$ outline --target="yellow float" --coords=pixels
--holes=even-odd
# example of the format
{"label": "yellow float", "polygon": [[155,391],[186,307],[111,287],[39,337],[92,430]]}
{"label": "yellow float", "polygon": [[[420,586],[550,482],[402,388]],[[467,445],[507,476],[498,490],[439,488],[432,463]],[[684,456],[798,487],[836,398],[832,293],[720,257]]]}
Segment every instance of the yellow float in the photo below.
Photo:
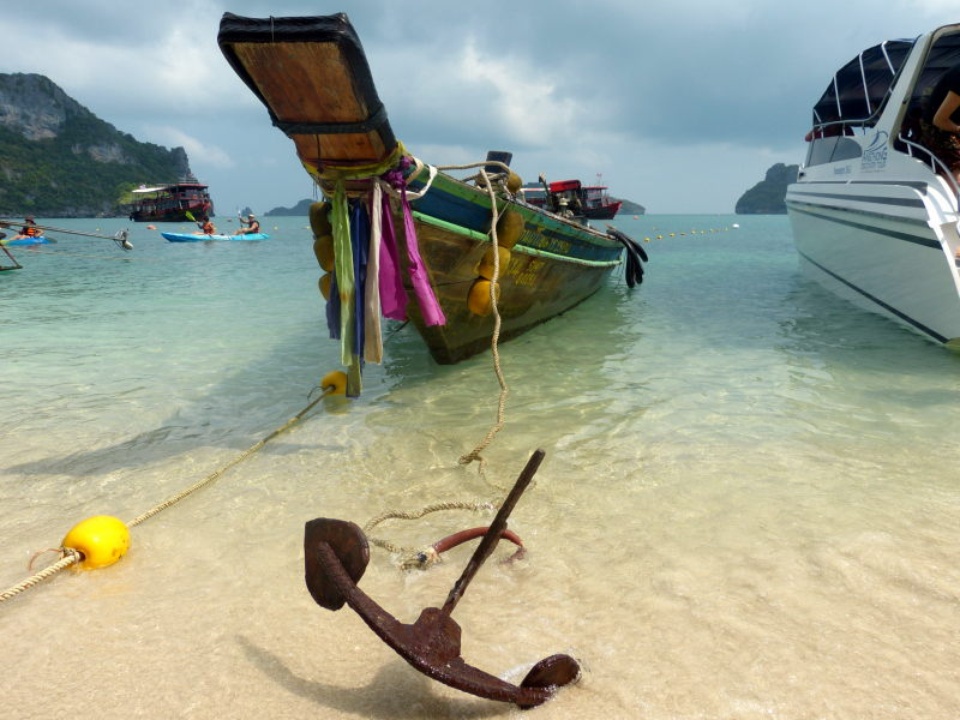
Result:
{"label": "yellow float", "polygon": [[123,521],[111,516],[94,516],[83,521],[74,526],[63,539],[61,546],[81,552],[83,559],[79,566],[85,569],[95,569],[112,565],[125,555],[129,547],[130,541],[129,529]]}
{"label": "yellow float", "polygon": [[328,202],[316,202],[311,204],[309,211],[309,218],[312,231],[316,237],[332,234],[332,227],[329,219],[330,205]]}
{"label": "yellow float", "polygon": [[[481,278],[477,278],[474,282],[469,291],[467,305],[471,313],[480,316],[484,316],[490,313],[492,308],[491,297],[491,281]],[[497,284],[495,291],[496,298],[499,300],[499,284]]]}
{"label": "yellow float", "polygon": [[508,249],[510,249],[519,241],[524,229],[524,222],[523,217],[517,210],[507,210],[499,216],[496,228],[498,246]]}
{"label": "yellow float", "polygon": [[330,272],[320,277],[318,283],[319,289],[321,294],[325,300],[329,301],[333,276]]}
{"label": "yellow float", "polygon": [[330,272],[333,270],[335,261],[333,238],[331,234],[326,234],[315,237],[313,247],[314,253],[320,267],[326,272]]}
{"label": "yellow float", "polygon": [[326,392],[329,388],[329,394],[336,395],[346,395],[347,379],[347,374],[342,371],[331,371],[322,378],[320,384],[321,389]]}
{"label": "yellow float", "polygon": [[[494,271],[494,248],[491,247],[487,249],[480,262],[477,271],[478,275],[486,280],[492,280]],[[499,256],[499,271],[501,275],[505,272],[506,268],[510,261],[511,257],[511,251],[506,248],[498,246],[496,249]]]}

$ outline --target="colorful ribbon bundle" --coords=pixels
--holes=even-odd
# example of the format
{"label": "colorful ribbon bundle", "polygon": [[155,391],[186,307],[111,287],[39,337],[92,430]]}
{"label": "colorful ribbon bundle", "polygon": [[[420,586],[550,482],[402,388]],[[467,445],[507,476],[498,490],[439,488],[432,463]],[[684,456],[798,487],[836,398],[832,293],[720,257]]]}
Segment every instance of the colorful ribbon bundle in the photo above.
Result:
{"label": "colorful ribbon bundle", "polygon": [[[404,285],[399,242],[395,229],[389,196],[394,193],[399,197],[407,256],[407,272],[425,324],[429,326],[444,325],[446,319],[431,285],[420,254],[410,200],[422,196],[429,188],[429,183],[418,193],[407,193],[406,175],[414,161],[404,155],[396,167],[380,175],[372,185],[371,191],[364,198],[348,198],[343,177],[335,181],[330,213],[334,244],[335,268],[327,310],[327,323],[331,338],[341,340],[341,361],[348,371],[347,396],[360,395],[362,366],[365,361],[380,363],[383,355],[380,316],[402,321],[407,319],[406,309],[409,299]],[[436,171],[430,168],[430,182]]]}

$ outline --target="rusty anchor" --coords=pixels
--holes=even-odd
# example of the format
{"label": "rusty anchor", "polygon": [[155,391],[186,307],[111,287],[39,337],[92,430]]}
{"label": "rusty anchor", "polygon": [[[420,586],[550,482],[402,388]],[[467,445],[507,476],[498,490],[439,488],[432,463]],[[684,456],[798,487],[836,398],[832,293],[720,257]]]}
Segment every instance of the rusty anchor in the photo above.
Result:
{"label": "rusty anchor", "polygon": [[461,628],[450,616],[476,573],[493,551],[505,530],[510,513],[531,481],[546,453],[538,449],[531,457],[441,608],[426,607],[413,624],[401,623],[356,586],[369,563],[369,545],[361,529],[353,522],[319,517],[306,523],[304,540],[306,585],[314,600],[323,607],[335,611],[348,604],[380,638],[411,665],[425,675],[456,689],[487,699],[513,703],[523,709],[535,707],[550,699],[558,689],[578,679],[581,673],[578,663],[568,654],[555,654],[536,663],[518,687],[466,663],[461,656]]}

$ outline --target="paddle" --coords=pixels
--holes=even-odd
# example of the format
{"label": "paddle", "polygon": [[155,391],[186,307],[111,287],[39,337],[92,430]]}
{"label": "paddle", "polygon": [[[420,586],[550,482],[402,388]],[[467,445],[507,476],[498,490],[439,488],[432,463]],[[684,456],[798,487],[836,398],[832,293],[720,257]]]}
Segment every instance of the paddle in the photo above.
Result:
{"label": "paddle", "polygon": [[[196,223],[196,224],[202,231],[204,223],[200,221],[197,221],[191,211],[188,210],[184,213],[187,218],[188,219]],[[210,237],[211,237],[211,233],[205,233]]]}

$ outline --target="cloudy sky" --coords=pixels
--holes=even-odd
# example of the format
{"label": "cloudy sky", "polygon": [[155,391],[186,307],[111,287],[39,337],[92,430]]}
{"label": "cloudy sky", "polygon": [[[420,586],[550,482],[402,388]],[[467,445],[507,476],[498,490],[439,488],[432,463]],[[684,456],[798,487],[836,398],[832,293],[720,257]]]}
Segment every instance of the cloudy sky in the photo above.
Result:
{"label": "cloudy sky", "polygon": [[652,214],[731,213],[739,195],[762,179],[771,164],[802,162],[811,109],[836,69],[868,46],[886,39],[910,38],[942,24],[960,21],[958,0],[700,0],[345,0],[330,4],[314,0],[173,0],[139,3],[110,0],[16,2],[4,11],[6,50],[0,57],[0,73],[43,73],[98,116],[141,141],[186,148],[194,173],[211,188],[219,215],[232,215],[240,204],[261,212],[314,196],[312,184],[295,157],[292,142],[270,124],[267,113],[226,64],[215,42],[222,12],[257,17],[347,12],[358,31],[395,133],[416,156],[436,166],[481,161],[489,148],[513,151],[515,168],[525,180],[578,178],[592,182],[599,174],[614,195],[638,202]]}

